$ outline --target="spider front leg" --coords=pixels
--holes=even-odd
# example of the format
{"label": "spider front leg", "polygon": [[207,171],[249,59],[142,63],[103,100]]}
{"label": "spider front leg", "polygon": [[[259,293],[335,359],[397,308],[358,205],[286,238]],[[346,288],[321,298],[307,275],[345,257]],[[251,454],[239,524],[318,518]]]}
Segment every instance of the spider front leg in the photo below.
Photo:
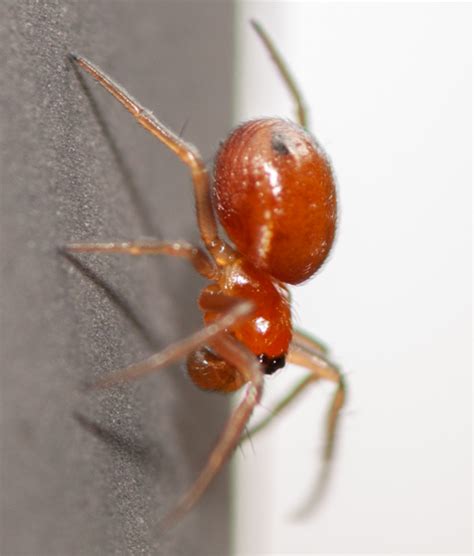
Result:
{"label": "spider front leg", "polygon": [[71,243],[66,245],[63,249],[69,253],[120,253],[134,255],[166,255],[184,258],[188,260],[194,267],[198,273],[207,278],[213,280],[216,276],[216,267],[203,250],[188,243],[183,241],[169,242],[135,241],[137,242],[118,242],[96,243]]}
{"label": "spider front leg", "polygon": [[215,261],[224,264],[233,256],[233,250],[218,236],[217,225],[212,206],[210,194],[209,176],[204,163],[196,148],[182,139],[157,119],[149,110],[144,107],[123,88],[98,67],[83,57],[76,54],[70,54],[70,59],[88,73],[120,103],[135,119],[138,123],[175,153],[190,170],[194,186],[196,208],[198,223],[202,240]]}
{"label": "spider front leg", "polygon": [[238,370],[249,384],[242,400],[232,413],[215,447],[212,451],[203,469],[194,483],[181,499],[176,508],[165,517],[161,523],[162,527],[167,528],[175,523],[196,504],[227,460],[238,443],[244,429],[249,420],[254,409],[261,399],[263,386],[263,376],[257,359],[246,347],[231,336],[227,334],[213,339],[209,344],[216,352]]}
{"label": "spider front leg", "polygon": [[253,311],[253,304],[248,301],[241,301],[236,304],[225,314],[210,324],[186,338],[168,346],[168,347],[139,362],[122,369],[112,372],[92,385],[91,389],[103,388],[107,388],[119,383],[127,382],[157,371],[213,340],[227,329],[237,324],[248,316]]}

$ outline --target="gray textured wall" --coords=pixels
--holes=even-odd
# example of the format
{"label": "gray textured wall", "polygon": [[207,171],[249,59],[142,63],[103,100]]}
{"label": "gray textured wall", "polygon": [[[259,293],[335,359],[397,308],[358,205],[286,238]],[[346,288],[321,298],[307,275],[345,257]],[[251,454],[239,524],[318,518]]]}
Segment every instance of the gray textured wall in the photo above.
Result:
{"label": "gray textured wall", "polygon": [[106,554],[226,554],[229,548],[228,497],[226,474],[220,477],[199,507],[174,530],[160,537],[156,524],[196,475],[227,414],[227,399],[199,392],[189,383],[180,365],[140,382],[85,396],[79,389],[84,382],[141,358],[197,328],[201,320],[194,303],[200,282],[185,262],[122,256],[83,255],[74,263],[58,255],[57,246],[72,240],[134,239],[143,236],[197,240],[190,176],[173,155],[139,127],[109,96],[87,78],[88,96],[65,57],[71,49],[90,57],[176,131],[188,120],[185,137],[198,145],[207,159],[230,124],[232,61],[232,7],[230,3],[90,0],[32,1],[3,0],[0,7],[1,183],[1,216],[2,262],[1,297],[2,454],[1,458],[2,554],[43,555]]}

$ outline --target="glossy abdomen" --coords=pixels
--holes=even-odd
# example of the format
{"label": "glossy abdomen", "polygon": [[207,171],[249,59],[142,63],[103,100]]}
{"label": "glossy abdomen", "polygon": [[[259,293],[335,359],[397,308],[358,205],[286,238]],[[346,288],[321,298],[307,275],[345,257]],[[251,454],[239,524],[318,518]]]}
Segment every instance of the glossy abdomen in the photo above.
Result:
{"label": "glossy abdomen", "polygon": [[235,129],[219,150],[215,164],[214,204],[220,220],[230,238],[242,254],[251,261],[253,265],[281,281],[292,284],[297,284],[311,277],[325,260],[333,242],[336,224],[336,196],[333,176],[328,160],[312,136],[296,124],[280,119],[261,119],[248,122]]}

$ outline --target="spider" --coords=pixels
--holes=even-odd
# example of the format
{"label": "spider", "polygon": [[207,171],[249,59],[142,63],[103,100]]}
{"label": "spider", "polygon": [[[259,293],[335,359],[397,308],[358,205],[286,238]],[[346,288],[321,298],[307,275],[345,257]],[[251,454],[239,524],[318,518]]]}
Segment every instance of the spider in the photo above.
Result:
{"label": "spider", "polygon": [[[276,118],[262,118],[249,121],[236,127],[222,144],[215,158],[213,182],[197,149],[170,130],[100,69],[82,56],[70,53],[70,59],[98,82],[149,132],[176,154],[189,169],[193,182],[198,226],[205,249],[180,241],[169,242],[151,241],[96,243],[70,243],[64,249],[70,253],[123,253],[133,255],[165,255],[187,259],[198,273],[211,282],[199,293],[198,304],[206,324],[201,330],[142,361],[107,376],[93,386],[104,388],[154,372],[183,357],[187,357],[187,370],[192,381],[202,389],[229,393],[246,386],[242,399],[229,418],[218,441],[197,478],[163,521],[173,524],[195,505],[236,447],[256,405],[261,401],[264,378],[289,362],[307,368],[311,373],[279,403],[271,415],[253,429],[250,434],[257,432],[313,382],[322,378],[334,382],[337,386],[327,421],[325,460],[330,461],[333,450],[337,419],[345,397],[344,380],[337,367],[326,358],[326,349],[307,335],[292,329],[291,301],[286,284],[298,284],[310,278],[324,262],[331,248],[336,228],[336,198],[334,180],[330,165],[322,149],[307,129],[307,112],[297,86],[271,40],[258,22],[250,22],[271,56],[296,105],[298,123]],[[235,246],[219,237],[216,214],[228,236]]]}

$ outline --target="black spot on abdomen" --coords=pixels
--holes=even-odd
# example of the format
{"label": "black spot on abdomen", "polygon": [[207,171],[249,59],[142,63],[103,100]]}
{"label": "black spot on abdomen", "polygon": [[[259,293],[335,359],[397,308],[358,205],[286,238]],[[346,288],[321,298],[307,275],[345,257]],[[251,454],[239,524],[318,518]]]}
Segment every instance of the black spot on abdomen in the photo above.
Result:
{"label": "black spot on abdomen", "polygon": [[272,135],[271,144],[272,148],[277,154],[282,155],[289,155],[290,151],[285,143],[285,142],[281,134],[276,133]]}

